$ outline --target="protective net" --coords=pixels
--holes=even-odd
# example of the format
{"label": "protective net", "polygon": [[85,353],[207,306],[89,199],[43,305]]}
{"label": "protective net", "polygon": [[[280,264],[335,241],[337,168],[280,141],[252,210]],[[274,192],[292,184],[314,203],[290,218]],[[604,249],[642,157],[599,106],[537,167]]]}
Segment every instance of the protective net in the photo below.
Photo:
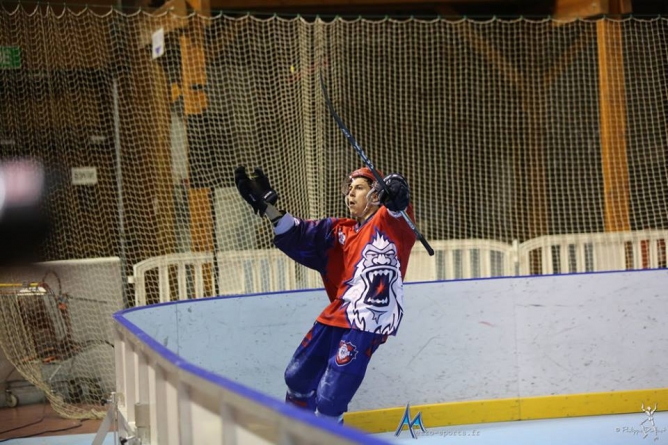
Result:
{"label": "protective net", "polygon": [[[270,223],[257,217],[238,195],[232,180],[236,165],[262,166],[280,197],[277,205],[304,219],[347,215],[339,187],[344,177],[363,164],[327,112],[318,77],[322,75],[336,109],[373,163],[382,171],[403,173],[410,182],[417,226],[437,252],[429,257],[418,242],[409,263],[408,281],[665,267],[668,193],[666,103],[667,19],[640,19],[557,22],[550,20],[359,20],[161,15],[59,11],[43,6],[29,11],[21,8],[0,13],[0,147],[3,157],[25,156],[41,160],[53,176],[49,209],[55,215],[53,236],[43,248],[47,260],[108,257],[120,258],[121,279],[103,276],[87,285],[89,295],[123,281],[127,304],[143,304],[176,299],[321,286],[317,275],[294,264],[272,248]],[[93,332],[100,326],[77,320]]]}
{"label": "protective net", "polygon": [[[2,271],[0,282],[0,344],[5,355],[25,379],[43,391],[56,411],[70,418],[102,417],[106,412],[105,404],[115,386],[112,314],[123,308],[120,280],[120,264],[118,258],[102,258],[91,260],[74,260],[50,262],[48,267],[40,266]],[[38,281],[29,281],[36,277]]]}

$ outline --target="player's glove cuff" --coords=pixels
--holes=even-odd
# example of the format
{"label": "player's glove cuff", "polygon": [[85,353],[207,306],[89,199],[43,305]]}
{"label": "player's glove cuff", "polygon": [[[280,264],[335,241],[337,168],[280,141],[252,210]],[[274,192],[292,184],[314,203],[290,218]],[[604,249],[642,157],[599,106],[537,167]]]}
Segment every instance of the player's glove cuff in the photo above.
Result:
{"label": "player's glove cuff", "polygon": [[286,213],[275,222],[271,221],[274,225],[274,229],[275,235],[281,235],[287,232],[295,226],[296,224],[295,218],[290,214],[286,212]]}

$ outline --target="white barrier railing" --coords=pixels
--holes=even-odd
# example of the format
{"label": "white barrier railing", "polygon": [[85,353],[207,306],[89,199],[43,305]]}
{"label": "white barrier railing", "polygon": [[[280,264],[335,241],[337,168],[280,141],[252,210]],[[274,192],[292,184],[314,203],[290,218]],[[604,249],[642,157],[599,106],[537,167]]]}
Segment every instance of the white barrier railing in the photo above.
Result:
{"label": "white barrier railing", "polygon": [[[320,274],[297,265],[280,251],[274,250],[227,251],[218,253],[215,266],[212,253],[182,253],[150,258],[135,265],[134,270],[135,296],[137,306],[147,305],[147,278],[153,273],[157,282],[158,298],[156,302],[164,302],[209,296],[205,290],[217,289],[217,295],[233,295],[321,287]],[[216,279],[214,269],[218,271],[218,287],[214,286]]]}
{"label": "white barrier railing", "polygon": [[435,252],[434,256],[430,256],[421,245],[416,245],[412,251],[406,276],[405,282],[444,280],[472,278],[487,278],[495,276],[510,276],[515,275],[514,268],[517,256],[516,248],[508,244],[492,240],[470,239],[472,240],[458,240],[434,241],[430,243]]}
{"label": "white barrier railing", "polygon": [[[351,444],[381,445],[386,443],[355,430],[341,427],[334,422],[320,418],[191,364],[166,348],[127,319],[126,311],[115,314],[116,388],[120,396],[115,405],[142,444],[205,444],[215,445],[232,444],[276,444],[295,445],[319,443],[336,445]],[[130,310],[151,310],[145,307]]]}
{"label": "white barrier railing", "polygon": [[[429,241],[436,254],[430,257],[420,244],[416,244],[411,254],[406,277],[408,282],[478,278],[540,274],[570,273],[659,268],[666,267],[666,246],[668,231],[660,230],[644,230],[646,231],[544,236],[521,243],[516,242],[509,244],[493,240],[463,240]],[[217,289],[217,295],[230,295],[323,287],[319,274],[300,266],[276,249],[220,252],[217,256],[218,286],[214,287],[214,262],[211,253],[187,253],[167,255],[148,259],[134,266],[136,305],[147,305],[147,275],[157,274],[158,289],[156,303],[208,296],[205,289]],[[176,295],[172,295],[172,287],[176,287]]]}
{"label": "white barrier railing", "polygon": [[643,230],[645,231],[543,236],[520,244],[518,254],[520,275],[571,273],[666,268],[666,242],[668,238],[668,231],[658,230]]}
{"label": "white barrier railing", "polygon": [[[158,274],[158,290],[161,302],[171,301],[170,269],[176,268],[176,281],[178,285],[177,300],[187,300],[191,294],[193,298],[200,298],[205,296],[204,270],[206,266],[210,267],[213,263],[213,255],[209,253],[195,253],[182,253],[150,258],[135,265],[134,272],[136,306],[143,306],[147,304],[147,285],[146,280],[149,272],[157,270]],[[213,274],[210,274],[209,284],[213,290]],[[188,282],[193,283],[192,293],[188,291]],[[190,271],[193,276],[188,277]]]}

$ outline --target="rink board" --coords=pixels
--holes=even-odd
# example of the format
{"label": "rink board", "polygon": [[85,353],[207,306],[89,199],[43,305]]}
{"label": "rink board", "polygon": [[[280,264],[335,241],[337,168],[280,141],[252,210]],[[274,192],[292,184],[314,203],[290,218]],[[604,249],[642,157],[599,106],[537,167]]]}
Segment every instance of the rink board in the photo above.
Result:
{"label": "rink board", "polygon": [[[668,335],[661,327],[660,316],[667,308],[668,271],[660,270],[405,284],[405,315],[398,335],[379,348],[372,361],[364,382],[351,404],[347,422],[377,432],[383,423],[396,424],[407,403],[428,413],[431,405],[440,405],[445,418],[464,423],[532,418],[565,416],[615,412],[637,412],[641,403],[668,406],[662,374],[668,364],[662,350]],[[149,307],[124,315],[156,340],[188,362],[280,400],[284,397],[283,371],[291,355],[327,301],[323,290],[194,300]],[[447,410],[460,401],[458,414]]]}

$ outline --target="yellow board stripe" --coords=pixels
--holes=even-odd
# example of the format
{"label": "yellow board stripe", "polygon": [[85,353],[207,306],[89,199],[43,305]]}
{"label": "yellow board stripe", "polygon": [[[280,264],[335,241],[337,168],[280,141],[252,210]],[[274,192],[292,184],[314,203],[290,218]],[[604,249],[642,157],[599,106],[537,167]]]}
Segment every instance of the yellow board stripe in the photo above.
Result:
{"label": "yellow board stripe", "polygon": [[0,288],[18,287],[22,288],[31,287],[37,287],[43,285],[43,283],[33,282],[27,283],[23,282],[25,283],[0,283]]}
{"label": "yellow board stripe", "polygon": [[[425,428],[509,421],[524,420],[632,413],[640,413],[642,405],[653,408],[657,405],[657,411],[668,410],[668,388],[596,393],[590,393],[490,400],[455,402],[410,406],[411,419],[421,412]],[[345,424],[372,433],[395,431],[403,417],[405,406],[384,409],[346,413],[344,417]]]}

